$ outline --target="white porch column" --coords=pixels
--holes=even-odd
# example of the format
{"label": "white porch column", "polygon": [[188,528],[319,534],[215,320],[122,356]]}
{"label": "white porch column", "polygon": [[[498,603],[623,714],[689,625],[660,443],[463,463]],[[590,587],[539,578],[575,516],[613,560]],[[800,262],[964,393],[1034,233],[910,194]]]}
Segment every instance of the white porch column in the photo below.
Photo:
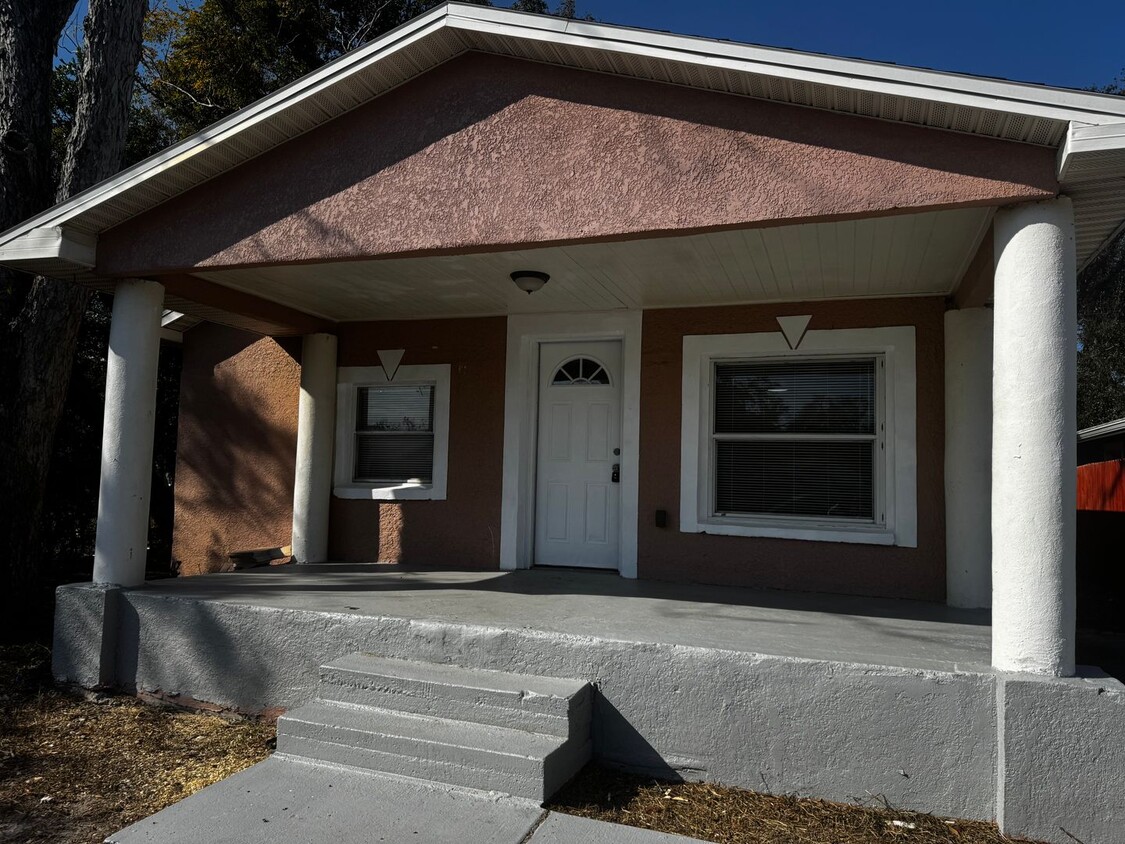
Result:
{"label": "white porch column", "polygon": [[945,495],[947,574],[947,603],[954,607],[977,608],[990,606],[992,597],[991,566],[992,543],[991,524],[992,370],[993,314],[988,308],[970,308],[945,312]]}
{"label": "white porch column", "polygon": [[119,281],[114,292],[108,353],[100,479],[93,576],[94,583],[134,587],[144,582],[146,560],[160,328],[164,289],[160,283],[136,279]]}
{"label": "white porch column", "polygon": [[298,563],[323,562],[327,560],[328,544],[329,509],[333,474],[337,369],[337,339],[334,335],[319,333],[303,337],[302,351],[292,535],[293,555]]}
{"label": "white porch column", "polygon": [[1064,198],[1000,210],[995,219],[995,278],[992,491],[992,546],[993,600],[992,661],[996,669],[1068,676],[1074,673],[1076,476],[1076,265],[1071,200]]}

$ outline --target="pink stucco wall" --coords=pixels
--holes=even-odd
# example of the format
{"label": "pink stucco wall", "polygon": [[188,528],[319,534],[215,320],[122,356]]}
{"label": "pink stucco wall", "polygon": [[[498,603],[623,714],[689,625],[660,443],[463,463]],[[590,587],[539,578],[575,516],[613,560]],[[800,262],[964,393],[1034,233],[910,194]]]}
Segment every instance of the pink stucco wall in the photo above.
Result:
{"label": "pink stucco wall", "polygon": [[173,554],[182,575],[217,571],[229,564],[228,555],[234,551],[286,545],[290,543],[300,369],[300,341],[278,340],[205,322],[184,334],[178,429]]}
{"label": "pink stucco wall", "polygon": [[[939,297],[645,311],[642,335],[639,570],[641,578],[942,600],[945,585],[943,303]],[[918,483],[918,547],[905,548],[679,533],[678,528],[682,337],[687,334],[777,331],[776,315],[809,312],[817,329],[912,325],[916,328]],[[214,325],[189,331],[185,349],[176,496],[176,553],[188,574],[216,569],[230,550],[288,542],[299,366],[277,342]],[[444,501],[382,502],[332,499],[329,556],[337,560],[496,569],[501,514],[506,320],[500,318],[350,323],[340,326],[339,365],[377,366],[379,348],[404,348],[406,364],[448,363],[452,366],[448,498]],[[667,510],[671,521],[665,529],[654,525],[655,510]]]}
{"label": "pink stucco wall", "polygon": [[1053,150],[480,54],[467,54],[318,129],[285,144],[102,235],[98,249],[98,272],[109,275],[157,274],[189,269],[490,249],[527,244],[615,238],[802,220],[891,213],[899,209],[999,203],[1053,196],[1057,190]]}
{"label": "pink stucco wall", "polygon": [[404,349],[403,365],[450,364],[450,421],[446,500],[437,501],[420,500],[396,502],[332,498],[330,515],[329,556],[334,560],[357,562],[398,562],[496,570],[499,564],[506,318],[495,318],[347,323],[339,327],[338,365],[342,366],[378,366],[378,349]]}

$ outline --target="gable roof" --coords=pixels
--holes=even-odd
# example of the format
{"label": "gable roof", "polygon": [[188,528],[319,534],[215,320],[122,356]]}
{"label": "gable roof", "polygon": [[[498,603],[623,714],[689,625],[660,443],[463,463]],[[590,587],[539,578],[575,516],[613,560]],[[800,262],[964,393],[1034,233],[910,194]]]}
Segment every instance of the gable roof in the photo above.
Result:
{"label": "gable roof", "polygon": [[[0,235],[0,263],[50,275],[92,279],[97,235],[360,105],[465,52],[476,51],[851,114],[1051,147],[1060,147],[1060,175],[1073,179],[1063,185],[1076,201],[1079,263],[1088,260],[1125,219],[1125,186],[1105,184],[1106,169],[1125,172],[1125,98],[1030,84],[629,28],[450,2],[434,9],[178,143]],[[1084,189],[1097,194],[1087,207],[1081,202]]]}

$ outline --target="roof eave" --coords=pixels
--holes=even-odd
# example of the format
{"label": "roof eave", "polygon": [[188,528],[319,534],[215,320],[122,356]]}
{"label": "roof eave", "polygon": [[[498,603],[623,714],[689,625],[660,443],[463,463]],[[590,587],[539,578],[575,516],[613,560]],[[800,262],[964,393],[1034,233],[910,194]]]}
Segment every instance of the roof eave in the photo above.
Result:
{"label": "roof eave", "polygon": [[93,268],[96,262],[96,237],[71,231],[60,225],[33,227],[20,235],[0,244],[0,264],[14,269],[32,272],[42,272],[42,267],[64,265],[72,267],[74,272],[83,272]]}
{"label": "roof eave", "polygon": [[1087,442],[1096,440],[1118,434],[1125,434],[1125,418],[1122,418],[1091,427],[1078,431],[1077,435],[1079,442]]}
{"label": "roof eave", "polygon": [[[849,89],[854,93],[887,95],[944,106],[957,106],[1069,124],[1068,143],[1077,126],[1125,123],[1125,98],[850,59],[516,12],[512,10],[447,2],[152,157],[83,192],[0,235],[0,263],[21,262],[30,269],[39,260],[58,271],[61,252],[34,257],[33,232],[47,227],[65,231],[68,225],[100,232],[122,220],[91,226],[98,210],[111,200],[127,210],[121,220],[144,211],[177,192],[154,178],[173,168],[186,165],[183,192],[213,176],[192,177],[190,160],[274,119],[296,113],[310,98],[397,54],[422,70],[465,49],[488,49],[474,44],[473,39],[500,36],[513,55],[521,55],[529,41],[546,42],[571,52],[571,61],[594,50],[612,67],[629,66],[629,61],[649,61],[654,68],[679,66],[679,75],[697,79],[702,72],[757,75],[795,86],[825,86],[825,90]],[[93,263],[92,253],[73,265],[74,273],[88,272]],[[458,37],[444,42],[436,37],[441,30],[456,31]],[[146,190],[157,199],[141,200],[131,190]],[[254,148],[245,160],[266,150]],[[1062,156],[1059,165],[1067,168],[1068,157]]]}

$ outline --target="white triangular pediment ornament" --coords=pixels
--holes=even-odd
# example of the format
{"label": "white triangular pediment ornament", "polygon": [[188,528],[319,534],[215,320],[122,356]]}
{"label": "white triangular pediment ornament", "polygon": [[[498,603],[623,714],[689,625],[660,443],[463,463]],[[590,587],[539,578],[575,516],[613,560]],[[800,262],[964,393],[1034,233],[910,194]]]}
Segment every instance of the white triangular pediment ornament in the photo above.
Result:
{"label": "white triangular pediment ornament", "polygon": [[797,315],[795,316],[781,316],[776,318],[788,345],[791,350],[796,350],[804,337],[811,319],[811,315]]}
{"label": "white triangular pediment ornament", "polygon": [[392,381],[404,355],[404,349],[397,349],[393,350],[379,350],[378,354],[381,365],[388,381]]}

